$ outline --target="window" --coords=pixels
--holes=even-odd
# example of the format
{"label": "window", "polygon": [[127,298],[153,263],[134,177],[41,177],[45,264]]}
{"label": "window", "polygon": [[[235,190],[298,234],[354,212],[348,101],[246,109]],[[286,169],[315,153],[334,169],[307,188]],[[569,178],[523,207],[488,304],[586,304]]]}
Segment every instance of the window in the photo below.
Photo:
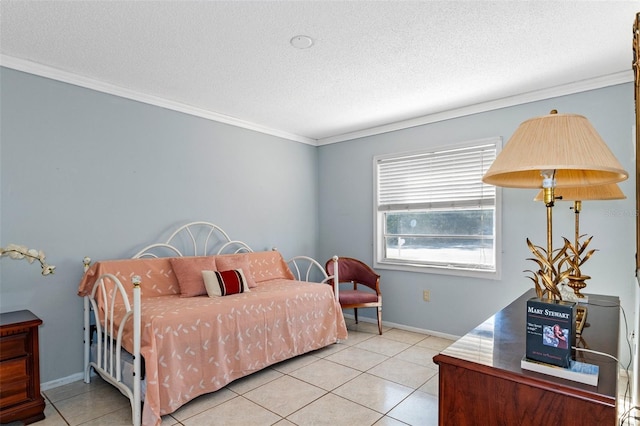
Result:
{"label": "window", "polygon": [[376,227],[374,262],[377,268],[410,270],[492,278],[498,278],[500,245],[499,236],[499,188],[483,183],[481,179],[494,160],[501,145],[501,138],[490,138],[440,149],[412,153],[380,156],[374,158]]}

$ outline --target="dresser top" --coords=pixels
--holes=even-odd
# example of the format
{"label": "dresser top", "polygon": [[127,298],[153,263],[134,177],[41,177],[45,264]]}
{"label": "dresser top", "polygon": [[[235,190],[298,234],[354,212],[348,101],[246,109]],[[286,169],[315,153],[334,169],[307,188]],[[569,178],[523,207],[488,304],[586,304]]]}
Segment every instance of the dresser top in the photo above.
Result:
{"label": "dresser top", "polygon": [[[487,367],[495,371],[521,376],[533,377],[557,383],[569,383],[574,387],[591,391],[595,388],[584,384],[522,370],[520,364],[521,360],[525,354],[526,310],[526,301],[536,295],[532,288],[508,306],[491,317],[443,351],[441,355],[459,360],[479,368]],[[577,347],[604,352],[617,357],[618,353],[619,325],[619,297],[590,294],[587,309],[587,322],[591,324],[583,330],[582,339],[577,342]],[[576,360],[599,365],[600,369],[600,380],[596,392],[616,398],[617,390],[618,363],[610,358],[578,351],[575,356]]]}
{"label": "dresser top", "polygon": [[33,323],[33,325],[38,325],[42,323],[42,320],[28,310],[19,310],[21,311],[16,311],[4,313],[0,313],[0,327],[24,323]]}

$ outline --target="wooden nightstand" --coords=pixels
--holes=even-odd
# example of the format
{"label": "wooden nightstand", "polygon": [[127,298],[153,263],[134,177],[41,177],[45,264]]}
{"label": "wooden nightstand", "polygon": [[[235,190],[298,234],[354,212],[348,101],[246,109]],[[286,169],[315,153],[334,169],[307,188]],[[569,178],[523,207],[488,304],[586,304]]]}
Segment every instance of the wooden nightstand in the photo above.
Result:
{"label": "wooden nightstand", "polygon": [[0,423],[6,423],[14,421],[21,421],[26,425],[44,419],[45,402],[40,392],[39,354],[38,327],[43,321],[29,311],[23,310],[0,314]]}

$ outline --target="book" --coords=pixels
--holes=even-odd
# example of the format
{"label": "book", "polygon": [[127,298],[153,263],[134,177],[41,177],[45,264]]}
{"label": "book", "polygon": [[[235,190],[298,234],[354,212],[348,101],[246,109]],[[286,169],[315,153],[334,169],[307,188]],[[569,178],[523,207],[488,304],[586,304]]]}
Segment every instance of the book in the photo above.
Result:
{"label": "book", "polygon": [[557,377],[579,382],[594,386],[598,386],[599,366],[582,362],[571,360],[569,367],[565,368],[540,362],[529,360],[525,357],[521,361],[521,368],[528,370],[550,375]]}
{"label": "book", "polygon": [[554,365],[565,368],[569,368],[572,358],[572,346],[575,346],[576,320],[577,303],[568,301],[533,298],[527,301],[526,334],[526,358],[532,360]]}

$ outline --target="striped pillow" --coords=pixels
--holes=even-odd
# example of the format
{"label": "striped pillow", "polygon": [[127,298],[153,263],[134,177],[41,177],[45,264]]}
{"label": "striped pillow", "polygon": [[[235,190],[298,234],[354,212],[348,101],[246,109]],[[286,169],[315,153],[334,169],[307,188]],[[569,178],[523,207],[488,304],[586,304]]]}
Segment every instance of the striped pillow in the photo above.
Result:
{"label": "striped pillow", "polygon": [[202,270],[202,274],[206,290],[209,297],[217,297],[241,293],[250,291],[242,269],[233,269],[235,270],[219,271]]}

